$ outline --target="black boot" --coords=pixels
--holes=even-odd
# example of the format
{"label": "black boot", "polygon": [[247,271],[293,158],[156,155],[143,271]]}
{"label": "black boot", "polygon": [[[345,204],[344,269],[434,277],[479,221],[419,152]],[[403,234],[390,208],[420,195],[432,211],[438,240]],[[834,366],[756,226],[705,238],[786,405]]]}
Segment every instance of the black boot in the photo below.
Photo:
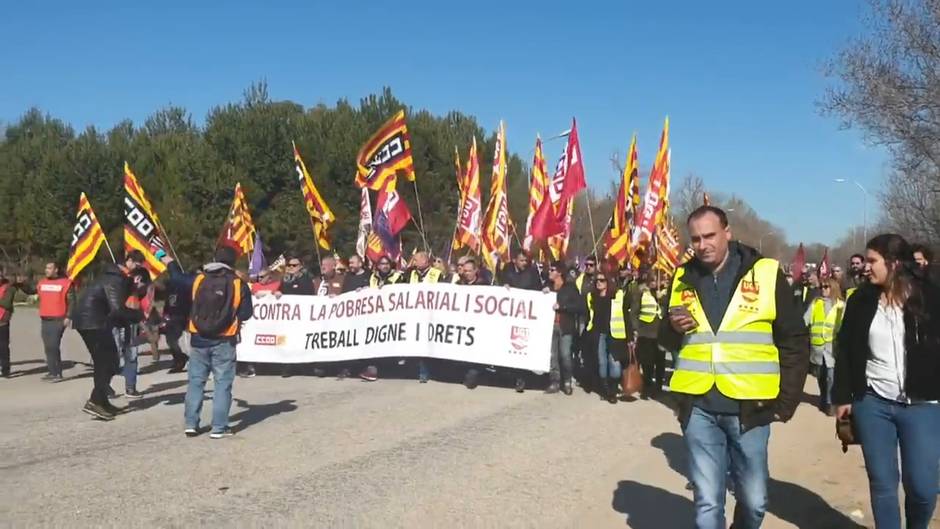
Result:
{"label": "black boot", "polygon": [[606,378],[600,378],[595,386],[597,392],[601,400],[607,400],[608,398],[609,390],[607,380]]}
{"label": "black boot", "polygon": [[618,400],[618,381],[616,378],[610,377],[607,383],[608,394],[607,392],[607,401],[612,404],[616,404]]}

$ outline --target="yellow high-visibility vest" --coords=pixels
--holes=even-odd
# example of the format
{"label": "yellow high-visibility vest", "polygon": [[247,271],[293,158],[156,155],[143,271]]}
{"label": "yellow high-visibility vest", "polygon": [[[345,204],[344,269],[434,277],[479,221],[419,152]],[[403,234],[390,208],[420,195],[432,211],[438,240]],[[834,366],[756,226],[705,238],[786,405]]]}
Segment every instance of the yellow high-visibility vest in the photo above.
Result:
{"label": "yellow high-visibility vest", "polygon": [[694,287],[682,281],[686,268],[680,267],[673,280],[669,308],[685,305],[698,324],[697,328],[684,335],[670,386],[671,390],[680,393],[699,395],[706,394],[714,385],[724,395],[733,399],[748,400],[775,399],[780,391],[780,373],[779,352],[774,343],[772,326],[776,316],[776,286],[779,264],[775,259],[759,259],[739,282],[718,329],[713,332]]}
{"label": "yellow high-visibility vest", "polygon": [[387,284],[392,284],[397,283],[401,275],[401,272],[394,272],[384,281],[380,283],[379,277],[374,273],[370,276],[370,286],[374,288],[380,286]]}
{"label": "yellow high-visibility vest", "polygon": [[827,315],[825,311],[824,299],[819,298],[814,301],[810,326],[811,342],[813,346],[820,347],[833,342],[834,336],[841,324],[842,315],[844,310],[844,302],[837,300]]}
{"label": "yellow high-visibility vest", "polygon": [[[625,294],[623,290],[618,289],[614,297],[611,301],[610,332],[611,337],[617,339],[626,339],[626,325],[623,310],[623,302]],[[592,306],[593,293],[589,292],[587,296],[588,320],[587,331],[591,331],[593,327],[594,313]]]}
{"label": "yellow high-visibility vest", "polygon": [[852,287],[846,290],[845,301],[847,302],[850,297],[856,292],[858,287]]}
{"label": "yellow high-visibility vest", "polygon": [[435,283],[439,282],[442,275],[441,271],[435,268],[430,268],[426,273],[422,280],[417,270],[412,270],[410,276],[409,283],[413,284],[420,283]]}
{"label": "yellow high-visibility vest", "polygon": [[642,292],[639,321],[646,323],[651,323],[662,316],[661,315],[660,305],[648,289],[647,289]]}

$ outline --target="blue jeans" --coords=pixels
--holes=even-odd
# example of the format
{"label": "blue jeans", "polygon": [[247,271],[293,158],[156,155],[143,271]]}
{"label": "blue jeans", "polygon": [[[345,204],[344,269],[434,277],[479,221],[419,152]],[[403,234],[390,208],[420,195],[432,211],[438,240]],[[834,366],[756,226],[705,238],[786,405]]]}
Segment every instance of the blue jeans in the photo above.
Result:
{"label": "blue jeans", "polygon": [[125,379],[125,390],[136,390],[136,386],[138,373],[138,348],[132,345],[134,335],[135,337],[139,326],[135,324],[126,327],[116,328],[113,331],[117,348],[120,353],[123,360],[122,374]]}
{"label": "blue jeans", "polygon": [[212,420],[212,432],[222,432],[227,428],[232,398],[232,384],[235,377],[236,354],[234,344],[223,342],[209,347],[193,347],[190,356],[188,374],[188,387],[185,399],[185,428],[198,428],[203,401],[205,386],[211,370],[214,381]]}
{"label": "blue jeans", "polygon": [[729,461],[731,466],[731,478],[734,484],[736,503],[733,522],[735,529],[756,529],[760,527],[766,511],[768,500],[767,486],[769,477],[768,456],[769,425],[754,428],[742,434],[738,415],[714,414],[693,406],[690,418],[684,430],[684,437],[690,458],[690,478],[694,486],[695,524],[696,529],[723,529],[727,528],[725,516],[726,485]]}
{"label": "blue jeans", "polygon": [[620,379],[622,373],[622,367],[619,362],[615,360],[609,352],[609,336],[601,333],[598,337],[598,344],[597,351],[599,371],[599,376],[603,379],[608,377]]}
{"label": "blue jeans", "polygon": [[832,404],[832,393],[834,378],[834,367],[820,365],[822,366],[814,366],[817,371],[817,380],[820,393],[820,409],[825,412]]}
{"label": "blue jeans", "polygon": [[550,371],[549,376],[550,382],[570,384],[573,374],[573,363],[572,348],[574,341],[574,336],[570,334],[562,334],[560,328],[554,327],[552,336],[551,347]]}
{"label": "blue jeans", "polygon": [[938,459],[940,459],[940,404],[921,404],[907,405],[890,401],[868,392],[862,400],[853,403],[852,415],[863,453],[869,481],[872,511],[877,529],[901,529],[901,521],[898,490],[899,478],[898,452],[900,447],[900,477],[905,493],[905,516],[908,529],[926,529],[933,514],[937,498]]}

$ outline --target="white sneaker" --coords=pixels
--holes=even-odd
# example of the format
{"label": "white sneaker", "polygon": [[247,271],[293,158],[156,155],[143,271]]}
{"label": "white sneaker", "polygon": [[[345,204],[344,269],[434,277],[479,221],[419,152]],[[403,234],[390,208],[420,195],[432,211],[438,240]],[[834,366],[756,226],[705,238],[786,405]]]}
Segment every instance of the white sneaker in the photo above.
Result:
{"label": "white sneaker", "polygon": [[221,439],[234,436],[234,432],[229,428],[227,428],[220,432],[213,432],[208,436],[212,439]]}

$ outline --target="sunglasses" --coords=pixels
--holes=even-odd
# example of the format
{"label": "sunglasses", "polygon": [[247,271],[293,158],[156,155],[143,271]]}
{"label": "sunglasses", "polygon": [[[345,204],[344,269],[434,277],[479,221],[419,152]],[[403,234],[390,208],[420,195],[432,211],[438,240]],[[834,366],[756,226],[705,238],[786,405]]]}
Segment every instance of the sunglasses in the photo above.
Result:
{"label": "sunglasses", "polygon": [[596,283],[607,283],[607,280],[605,279],[598,279],[597,278]]}
{"label": "sunglasses", "polygon": [[585,263],[585,266],[588,267],[595,267],[596,265],[596,263],[592,263],[588,262],[590,263]]}
{"label": "sunglasses", "polygon": [[298,262],[294,262],[292,263],[288,263],[287,266],[292,267],[298,267],[302,264]]}
{"label": "sunglasses", "polygon": [[830,289],[832,288],[828,285],[822,285],[821,288],[822,289],[827,290],[825,289]]}

